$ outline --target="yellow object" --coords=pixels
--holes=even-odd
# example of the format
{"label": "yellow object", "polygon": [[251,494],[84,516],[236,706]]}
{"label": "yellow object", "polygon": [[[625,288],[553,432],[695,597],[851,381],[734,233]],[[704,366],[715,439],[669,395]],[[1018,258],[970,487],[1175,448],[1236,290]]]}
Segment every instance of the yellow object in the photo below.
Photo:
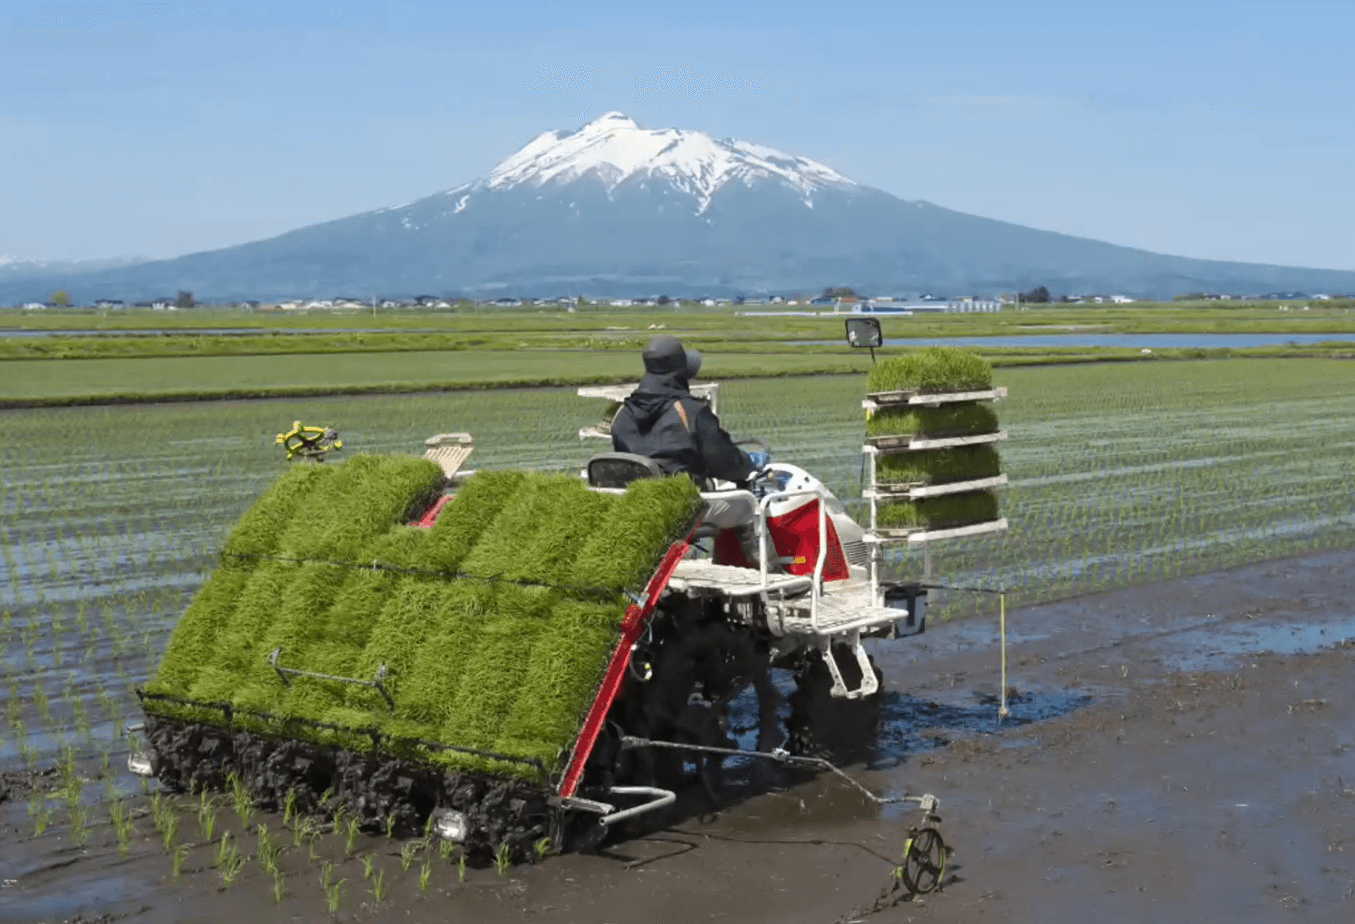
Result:
{"label": "yellow object", "polygon": [[1000,627],[1001,673],[1001,686],[999,718],[1005,718],[1010,714],[1006,702],[1007,693],[1006,670],[1007,666],[1006,651],[1005,610],[1005,592],[999,593],[1000,611],[999,621]]}
{"label": "yellow object", "polygon": [[284,446],[289,461],[298,455],[310,458],[319,458],[329,451],[341,449],[343,445],[335,430],[326,427],[304,426],[299,420],[294,422],[292,431],[276,434],[275,443]]}

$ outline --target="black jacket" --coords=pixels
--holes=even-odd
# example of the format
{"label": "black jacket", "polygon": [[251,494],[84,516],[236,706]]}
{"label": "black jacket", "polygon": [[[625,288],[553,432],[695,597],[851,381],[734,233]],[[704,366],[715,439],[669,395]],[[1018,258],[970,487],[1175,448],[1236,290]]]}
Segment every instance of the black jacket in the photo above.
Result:
{"label": "black jacket", "polygon": [[[615,415],[611,429],[614,450],[647,456],[657,461],[666,473],[688,472],[698,479],[715,478],[733,482],[745,482],[755,470],[749,458],[720,426],[717,416],[702,402],[692,397],[684,380],[676,377],[648,373]],[[680,402],[686,417],[686,424],[675,406]]]}

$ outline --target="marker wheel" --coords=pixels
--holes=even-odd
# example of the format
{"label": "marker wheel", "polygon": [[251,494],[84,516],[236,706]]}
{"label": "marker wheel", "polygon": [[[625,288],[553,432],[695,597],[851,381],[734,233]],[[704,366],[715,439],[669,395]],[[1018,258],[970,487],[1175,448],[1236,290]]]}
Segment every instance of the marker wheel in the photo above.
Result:
{"label": "marker wheel", "polygon": [[935,828],[927,827],[911,835],[905,846],[902,876],[905,886],[913,893],[924,894],[935,890],[943,879],[948,851],[940,834]]}

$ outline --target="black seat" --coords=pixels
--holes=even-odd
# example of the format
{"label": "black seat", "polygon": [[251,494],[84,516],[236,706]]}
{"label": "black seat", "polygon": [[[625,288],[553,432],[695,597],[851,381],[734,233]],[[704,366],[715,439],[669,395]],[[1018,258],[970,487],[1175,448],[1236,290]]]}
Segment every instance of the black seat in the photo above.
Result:
{"label": "black seat", "polygon": [[663,473],[658,463],[654,459],[631,453],[617,452],[595,454],[587,463],[587,479],[590,486],[600,488],[623,489],[632,481],[647,478],[660,477]]}

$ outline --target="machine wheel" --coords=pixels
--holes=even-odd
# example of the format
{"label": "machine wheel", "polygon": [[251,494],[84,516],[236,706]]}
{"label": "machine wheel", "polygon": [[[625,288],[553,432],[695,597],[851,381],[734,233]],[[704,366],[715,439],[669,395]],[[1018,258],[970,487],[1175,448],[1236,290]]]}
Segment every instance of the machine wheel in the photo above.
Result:
{"label": "machine wheel", "polygon": [[934,827],[927,827],[911,834],[905,846],[902,873],[904,885],[913,893],[927,893],[936,889],[943,879],[948,850],[939,832]]}
{"label": "machine wheel", "polygon": [[[832,676],[819,651],[812,651],[796,671],[796,688],[789,698],[791,709],[788,725],[788,750],[795,754],[821,758],[834,763],[848,763],[868,757],[875,743],[879,721],[881,700],[879,693],[860,699],[835,698],[831,694]],[[848,687],[859,686],[862,673],[848,646],[836,645],[833,652]],[[879,681],[882,675],[871,658],[871,667]]]}
{"label": "machine wheel", "polygon": [[[784,737],[777,718],[781,697],[770,677],[770,654],[750,633],[736,629],[721,619],[695,618],[675,620],[671,632],[650,647],[651,678],[646,682],[631,678],[628,702],[617,718],[628,733],[649,739],[727,748],[738,748],[731,713],[731,703],[750,686],[757,694],[756,725],[758,750],[770,750],[781,745]],[[724,757],[664,748],[641,748],[626,754],[629,765],[620,770],[618,777],[681,792],[699,783],[715,799],[721,786]],[[695,775],[687,766],[695,764]]]}

